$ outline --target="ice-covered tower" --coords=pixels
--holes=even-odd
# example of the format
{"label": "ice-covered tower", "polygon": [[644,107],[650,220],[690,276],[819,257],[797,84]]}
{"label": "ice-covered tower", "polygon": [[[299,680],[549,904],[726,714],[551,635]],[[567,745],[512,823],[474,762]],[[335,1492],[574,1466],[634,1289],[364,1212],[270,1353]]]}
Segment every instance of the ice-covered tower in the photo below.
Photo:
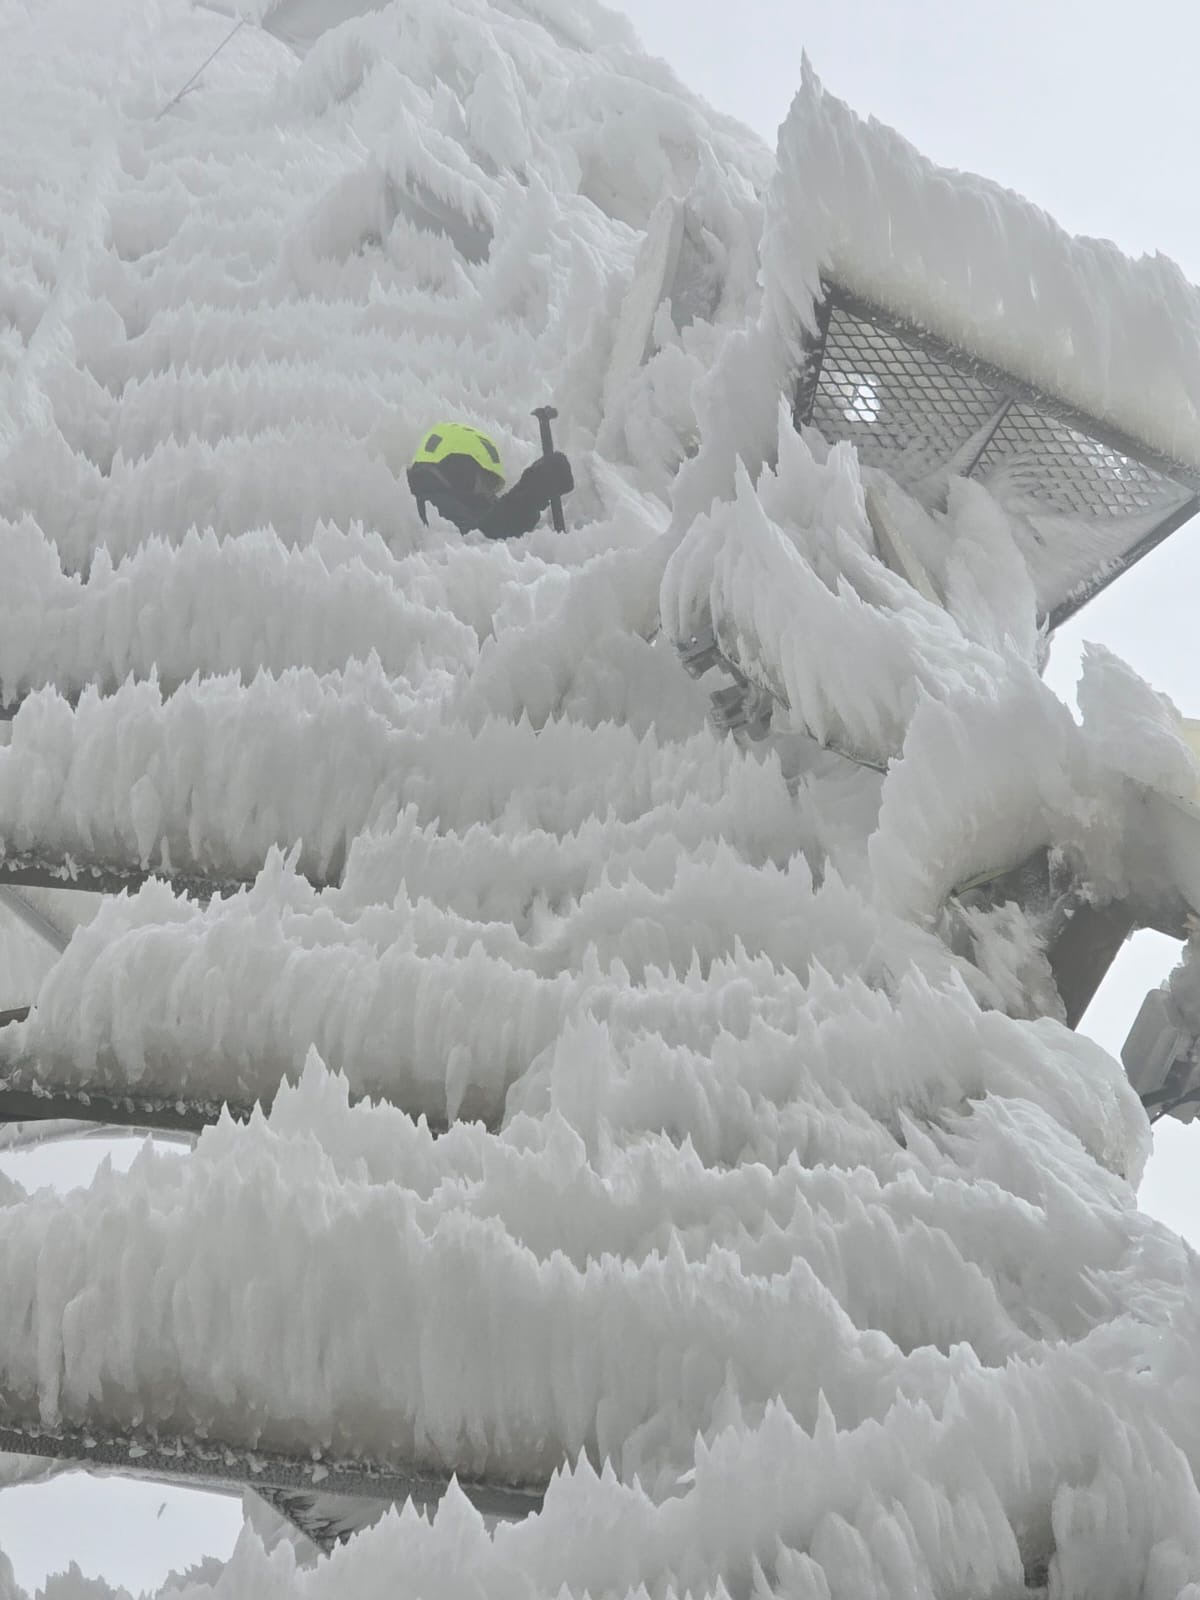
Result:
{"label": "ice-covered tower", "polygon": [[[225,1572],[188,1581],[188,1600],[336,1596],[1175,1596],[1200,1583],[1200,1282],[1186,1246],[1135,1208],[1150,1125],[1121,1066],[1070,1026],[1121,937],[1138,921],[1185,934],[1200,906],[1191,725],[1114,657],[1088,656],[1075,719],[1039,676],[1049,627],[1193,511],[1200,482],[1200,297],[1171,266],[1070,237],[1011,193],[932,166],[804,81],[775,156],[689,95],[591,0],[290,0],[225,17],[183,3],[1,2],[6,93],[0,101],[0,524],[5,552],[0,694],[13,716],[0,761],[0,888],[8,908],[0,1104],[14,1131],[100,1122],[171,1130],[195,1141],[62,1197],[0,1184],[0,1441],[12,1480],[46,1461],[250,1487],[251,1522]],[[566,529],[493,544],[418,520],[402,471],[429,422],[453,416],[489,430],[515,472],[537,451],[530,412],[551,400],[576,473]],[[1187,1091],[1192,989],[1188,962],[1132,1055],[1146,1097]]]}

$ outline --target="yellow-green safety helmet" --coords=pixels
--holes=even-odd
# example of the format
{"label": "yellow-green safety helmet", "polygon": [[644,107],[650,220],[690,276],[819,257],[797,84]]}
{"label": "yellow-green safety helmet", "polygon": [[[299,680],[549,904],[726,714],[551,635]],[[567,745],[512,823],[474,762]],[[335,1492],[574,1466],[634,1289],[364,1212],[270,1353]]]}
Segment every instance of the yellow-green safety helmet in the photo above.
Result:
{"label": "yellow-green safety helmet", "polygon": [[503,484],[504,474],[499,451],[493,440],[481,431],[459,423],[447,422],[436,424],[427,432],[413,459],[413,466],[422,463],[440,463],[452,456],[468,456],[486,472],[495,476]]}

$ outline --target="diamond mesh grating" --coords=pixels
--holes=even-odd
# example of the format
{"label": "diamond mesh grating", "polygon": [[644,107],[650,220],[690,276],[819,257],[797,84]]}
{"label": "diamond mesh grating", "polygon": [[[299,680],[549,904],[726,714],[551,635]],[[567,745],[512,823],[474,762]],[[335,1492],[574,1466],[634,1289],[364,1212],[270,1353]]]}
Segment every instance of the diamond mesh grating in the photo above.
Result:
{"label": "diamond mesh grating", "polygon": [[999,471],[1010,484],[1057,513],[1098,517],[1140,516],[1179,503],[1180,487],[1165,475],[1026,405],[1012,405],[980,460],[978,473],[986,481]]}
{"label": "diamond mesh grating", "polygon": [[1168,517],[1186,499],[1189,492],[1169,476],[1072,427],[1006,389],[1002,381],[990,382],[950,359],[850,311],[835,300],[831,306],[821,365],[812,399],[811,420],[828,439],[852,441],[865,464],[885,469],[910,491],[954,473],[977,475],[1025,502],[1029,511],[1096,519]]}
{"label": "diamond mesh grating", "polygon": [[859,320],[835,305],[831,314],[822,365],[814,399],[812,421],[828,439],[852,441],[865,464],[885,469],[909,488],[947,467],[984,428],[1001,403],[1001,397],[974,378],[867,321]]}

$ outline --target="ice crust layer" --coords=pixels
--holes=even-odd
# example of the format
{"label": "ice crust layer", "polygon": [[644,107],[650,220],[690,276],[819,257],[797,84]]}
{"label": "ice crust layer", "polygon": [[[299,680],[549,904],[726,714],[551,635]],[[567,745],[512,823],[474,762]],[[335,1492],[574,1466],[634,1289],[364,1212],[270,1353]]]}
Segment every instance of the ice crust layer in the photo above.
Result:
{"label": "ice crust layer", "polygon": [[770,234],[775,293],[805,320],[820,273],[829,272],[841,285],[942,338],[1123,429],[1150,447],[1195,467],[1200,466],[1200,292],[1165,255],[1127,258],[1111,241],[1070,235],[1045,211],[995,182],[934,164],[891,128],[861,118],[823,88],[807,62],[801,88],[780,133],[777,184],[788,197]]}
{"label": "ice crust layer", "polygon": [[[103,905],[48,967],[6,926],[6,970],[39,982],[30,1019],[0,1030],[0,1065],[60,1090],[269,1107],[208,1129],[185,1159],[152,1151],[67,1197],[0,1184],[0,1416],[50,1427],[153,1429],[308,1457],[319,1450],[547,1490],[540,1514],[492,1528],[454,1486],[431,1518],[406,1507],[320,1561],[247,1523],[231,1562],[177,1579],[162,1592],[191,1600],[501,1597],[1193,1596],[1200,1593],[1200,1287],[1194,1255],[1135,1207],[1150,1129],[1118,1062],[1063,1026],[1044,951],[1018,907],[973,912],[966,943],[946,907],[956,887],[1048,848],[1078,861],[1101,892],[1165,895],[1173,886],[1144,838],[1147,807],[1190,805],[1200,776],[1173,707],[1102,650],[1087,656],[1076,721],[1039,678],[1038,587],[1013,520],[981,484],[956,482],[935,513],[841,446],[793,429],[787,405],[822,270],[1195,462],[1194,293],[1167,263],[1127,263],[976,178],[937,172],[890,131],[854,118],[806,74],[776,156],[640,54],[629,24],[588,0],[261,3],[192,90],[159,117],[231,20],[184,4],[1,3],[0,509],[9,576],[0,604],[0,700],[18,709],[0,755],[0,837],[5,852],[211,872],[247,886],[203,904],[157,880]],[[576,475],[567,528],[494,545],[418,517],[402,472],[428,423],[456,415],[496,436],[513,478],[538,450],[531,409],[551,399]],[[709,636],[772,705],[769,737],[750,746],[719,735],[675,648]],[[919,556],[921,581],[885,562],[874,529],[880,506]],[[70,1571],[54,1600],[113,1593]]]}

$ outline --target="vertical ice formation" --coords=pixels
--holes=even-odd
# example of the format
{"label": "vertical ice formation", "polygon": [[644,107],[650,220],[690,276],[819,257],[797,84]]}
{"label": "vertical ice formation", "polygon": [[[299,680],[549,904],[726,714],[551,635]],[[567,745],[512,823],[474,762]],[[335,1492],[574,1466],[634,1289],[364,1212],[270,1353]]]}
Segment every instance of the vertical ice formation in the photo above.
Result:
{"label": "vertical ice formation", "polygon": [[[12,585],[0,635],[0,694],[22,704],[0,761],[3,845],[258,873],[245,892],[201,906],[156,883],[105,905],[44,977],[29,1022],[2,1031],[6,1065],[36,1063],[47,1086],[273,1101],[269,1114],[208,1129],[186,1160],[151,1154],[72,1197],[0,1191],[0,1388],[9,1416],[95,1428],[132,1423],[303,1453],[328,1447],[549,1489],[538,1516],[490,1528],[456,1487],[429,1520],[406,1508],[315,1564],[248,1525],[229,1564],[164,1590],[195,1600],[382,1595],[1177,1595],[1200,1583],[1200,1391],[1193,1367],[1200,1301],[1194,1257],[1134,1205],[1149,1129],[1119,1065],[1055,1019],[1042,950],[1016,909],[979,914],[970,951],[950,938],[946,896],[1047,846],[1115,892],[1126,886],[1137,806],[1186,803],[1197,773],[1173,709],[1107,656],[1088,660],[1078,724],[1040,682],[1035,588],[1005,510],[978,484],[956,484],[935,512],[841,446],[793,430],[786,405],[823,268],[918,315],[931,296],[1008,360],[1184,451],[1192,378],[1129,393],[1128,316],[1163,290],[1186,322],[1194,305],[1174,271],[1068,241],[1015,197],[929,167],[889,131],[858,123],[806,76],[777,160],[638,53],[628,25],[588,1],[395,0],[388,6],[260,5],[195,89],[154,120],[229,21],[171,3],[111,7],[112,39],[66,0],[35,9],[0,0],[4,28],[0,501]],[[531,407],[553,397],[577,475],[568,531],[493,546],[417,520],[401,471],[427,421],[458,414],[496,434],[514,471],[531,456]],[[674,648],[711,644],[772,707],[770,738],[748,749],[716,734]],[[985,229],[993,271],[1032,242],[1041,292],[989,280],[990,324],[966,270],[965,218]],[[1044,309],[1075,330],[1075,363],[1037,338]],[[110,1591],[67,1572],[57,1600]]]}

